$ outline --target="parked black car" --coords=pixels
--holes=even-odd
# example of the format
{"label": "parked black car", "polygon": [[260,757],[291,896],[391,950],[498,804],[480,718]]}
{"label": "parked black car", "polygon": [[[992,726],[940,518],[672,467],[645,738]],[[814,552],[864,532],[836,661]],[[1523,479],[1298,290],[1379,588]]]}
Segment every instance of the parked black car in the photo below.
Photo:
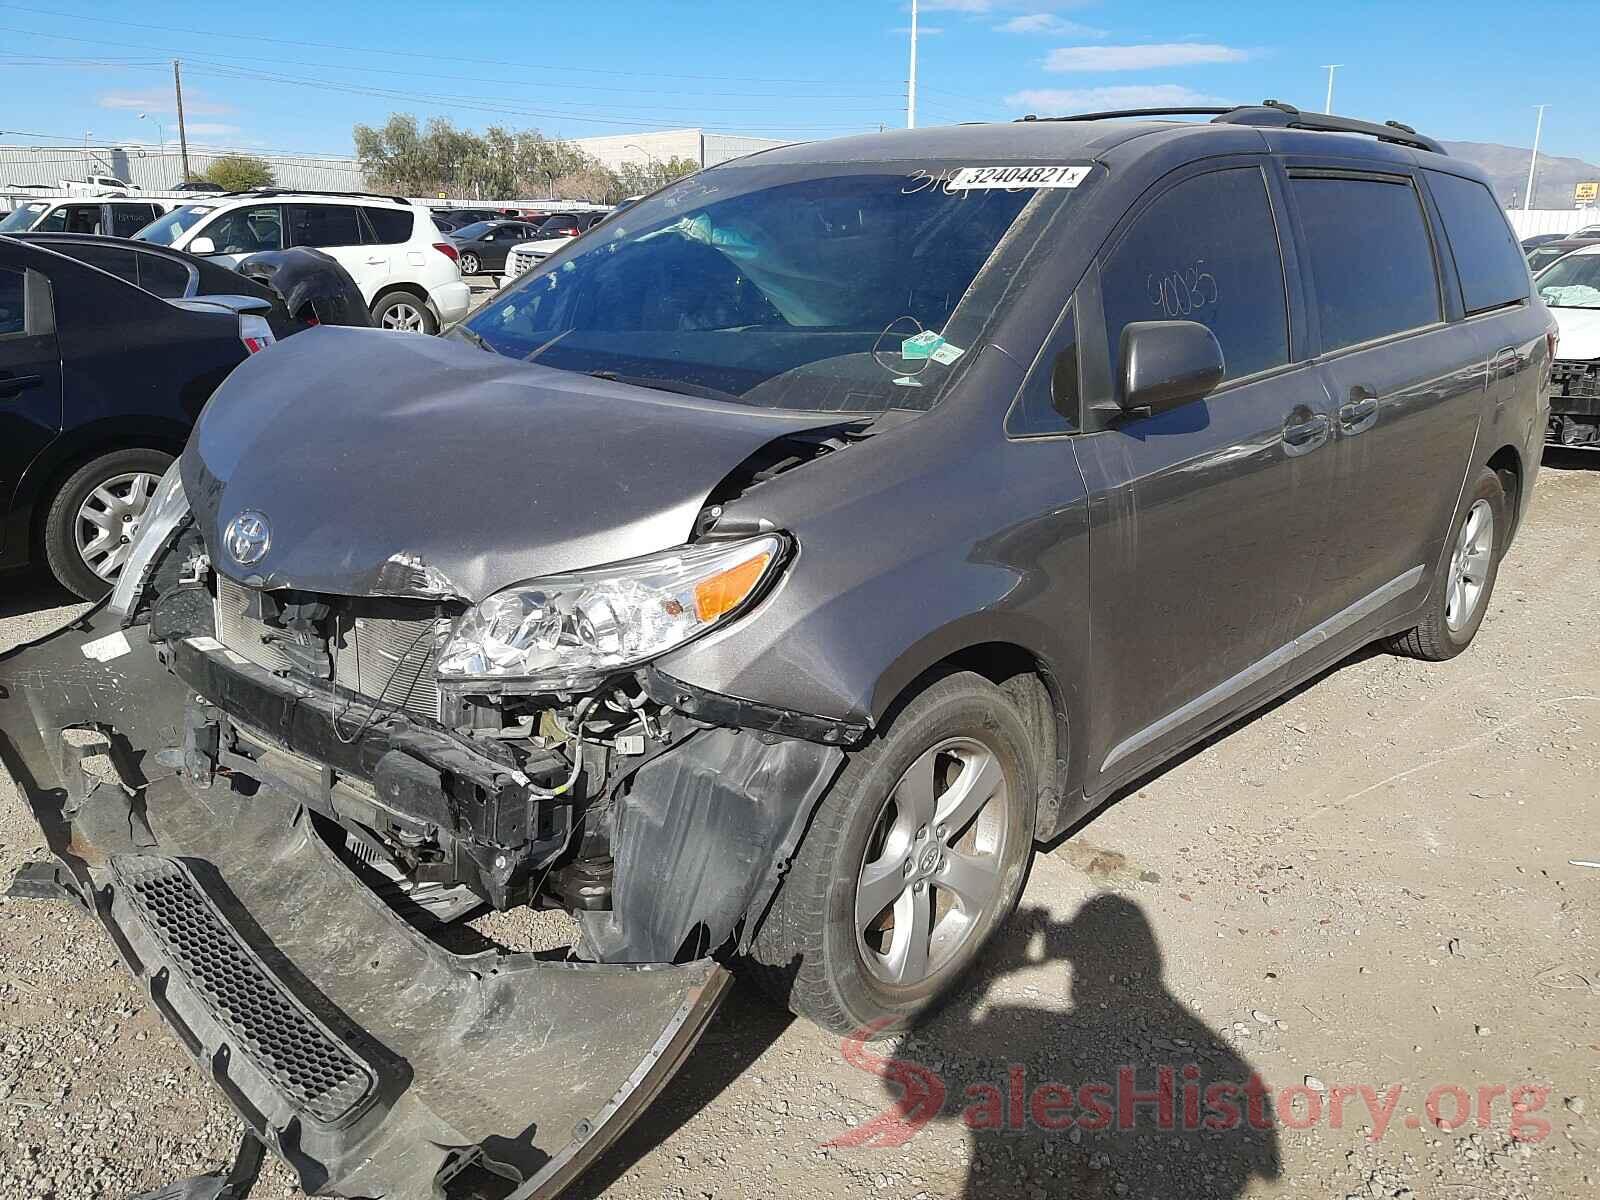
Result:
{"label": "parked black car", "polygon": [[[555,1195],[665,1084],[741,963],[787,1005],[837,1032],[900,1028],[952,989],[1017,903],[1034,851],[1143,774],[1371,642],[1430,661],[1458,655],[1476,634],[1540,466],[1554,326],[1483,174],[1413,131],[1266,105],[1216,111],[1214,122],[1084,119],[914,130],[783,147],[700,172],[565,246],[439,341],[318,330],[243,365],[205,410],[111,603],[84,622],[0,660],[3,752],[59,860],[54,877],[102,916],[199,1063],[311,1187],[349,1196]],[[560,904],[582,930],[569,962],[498,952],[459,956],[428,931],[474,905]],[[64,768],[63,732],[89,729],[165,768],[135,790]]]}
{"label": "parked black car", "polygon": [[461,274],[465,276],[504,271],[508,251],[517,244],[540,237],[539,227],[524,222],[495,220],[478,222],[451,232],[449,236],[458,249]]}
{"label": "parked black car", "polygon": [[156,486],[213,390],[254,349],[268,344],[271,302],[254,283],[234,275],[228,296],[207,296],[186,286],[178,297],[164,300],[157,292],[174,290],[177,280],[150,258],[127,264],[149,285],[149,291],[86,263],[102,254],[108,241],[132,257],[129,243],[81,238],[53,247],[53,239],[0,237],[0,515],[0,568],[43,559],[62,584],[85,598],[104,595],[117,578]]}

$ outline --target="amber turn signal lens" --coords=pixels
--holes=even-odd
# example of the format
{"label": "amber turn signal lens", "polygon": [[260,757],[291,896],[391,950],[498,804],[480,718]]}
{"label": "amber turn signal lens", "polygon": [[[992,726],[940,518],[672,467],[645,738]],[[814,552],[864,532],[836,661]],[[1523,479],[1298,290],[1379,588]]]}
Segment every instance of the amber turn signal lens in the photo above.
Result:
{"label": "amber turn signal lens", "polygon": [[694,585],[694,598],[697,618],[702,622],[710,622],[733,610],[744,601],[760,580],[771,558],[770,553],[761,553],[750,559],[710,576]]}

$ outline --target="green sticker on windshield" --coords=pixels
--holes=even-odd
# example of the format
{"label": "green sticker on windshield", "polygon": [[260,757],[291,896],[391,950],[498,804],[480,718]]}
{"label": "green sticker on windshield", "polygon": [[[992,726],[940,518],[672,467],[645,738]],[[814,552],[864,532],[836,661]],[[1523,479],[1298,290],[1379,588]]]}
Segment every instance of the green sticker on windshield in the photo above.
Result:
{"label": "green sticker on windshield", "polygon": [[936,351],[945,344],[944,339],[939,333],[931,330],[924,330],[916,335],[903,340],[901,346],[902,359],[927,359],[933,356]]}

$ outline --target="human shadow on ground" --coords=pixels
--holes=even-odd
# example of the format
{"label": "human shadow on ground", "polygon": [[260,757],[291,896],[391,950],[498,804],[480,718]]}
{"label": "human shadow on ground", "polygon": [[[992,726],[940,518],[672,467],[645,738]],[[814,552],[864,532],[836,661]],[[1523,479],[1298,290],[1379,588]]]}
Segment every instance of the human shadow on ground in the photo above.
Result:
{"label": "human shadow on ground", "polygon": [[[954,1122],[963,1127],[971,1152],[962,1194],[972,1200],[1018,1200],[1177,1197],[1231,1200],[1246,1193],[1254,1179],[1276,1180],[1281,1162],[1271,1089],[1240,1054],[1167,989],[1156,935],[1138,904],[1122,896],[1102,892],[1065,922],[1039,907],[1022,909],[989,955],[983,975],[891,1052],[889,1045],[846,1040],[845,1058],[883,1078],[890,1101],[884,1112],[835,1140],[835,1146],[886,1149],[907,1145],[928,1121]],[[1070,997],[1070,1011],[1041,999],[1054,989]],[[1028,985],[1004,984],[1006,975],[1029,970]],[[1036,1004],[1018,1001],[1031,987],[1042,997]]]}

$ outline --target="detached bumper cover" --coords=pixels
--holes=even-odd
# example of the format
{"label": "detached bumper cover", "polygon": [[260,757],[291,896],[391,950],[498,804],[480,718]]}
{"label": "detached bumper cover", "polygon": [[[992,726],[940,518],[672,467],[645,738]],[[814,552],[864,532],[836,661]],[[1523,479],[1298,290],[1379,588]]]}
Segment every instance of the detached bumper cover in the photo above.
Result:
{"label": "detached bumper cover", "polygon": [[297,1171],[307,1192],[337,1196],[508,1200],[555,1195],[613,1140],[668,1082],[710,1019],[728,981],[723,969],[706,960],[684,965],[610,966],[553,962],[522,954],[449,952],[404,923],[338,861],[300,807],[268,790],[246,798],[219,786],[201,792],[157,759],[157,751],[180,745],[185,690],[143,645],[106,662],[88,661],[80,649],[116,627],[93,613],[82,622],[0,658],[0,754],[30,806],[67,881],[100,920],[180,1041],[257,1135]]}

